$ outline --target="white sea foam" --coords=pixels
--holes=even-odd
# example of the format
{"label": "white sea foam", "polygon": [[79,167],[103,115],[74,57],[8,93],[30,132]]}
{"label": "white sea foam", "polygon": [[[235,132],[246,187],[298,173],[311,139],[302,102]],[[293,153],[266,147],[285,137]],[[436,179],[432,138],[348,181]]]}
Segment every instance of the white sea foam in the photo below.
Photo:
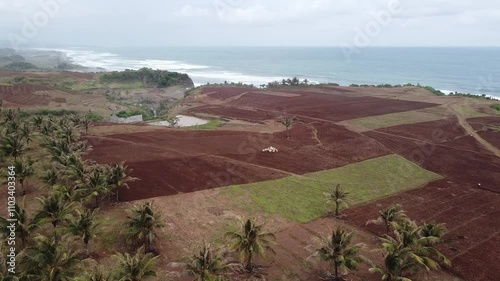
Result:
{"label": "white sea foam", "polygon": [[262,76],[248,75],[241,73],[236,72],[220,71],[188,71],[188,73],[195,83],[204,84],[207,82],[214,82],[221,83],[225,81],[230,82],[249,84],[253,84],[257,86],[262,84],[266,84],[269,82],[277,80],[277,81],[281,81],[284,77],[272,76]]}
{"label": "white sea foam", "polygon": [[[446,95],[449,95],[451,93],[457,93],[455,92],[462,93],[468,93],[470,92],[462,91],[456,91],[452,90],[438,89],[438,90],[442,92]],[[489,94],[486,94],[486,96],[495,99],[500,100],[500,97],[498,96],[493,95]],[[472,92],[469,94],[480,96],[482,95],[482,93]]]}
{"label": "white sea foam", "polygon": [[127,69],[139,69],[145,67],[157,69],[186,72],[189,70],[206,69],[210,68],[209,66],[190,64],[178,61],[149,59],[141,60],[125,58],[115,54],[107,52],[98,52],[81,49],[51,49],[49,50],[58,51],[64,53],[73,63],[87,67],[94,68],[102,68],[108,71],[119,71]]}
{"label": "white sea foam", "polygon": [[223,83],[224,81],[237,83],[254,84],[254,85],[267,84],[268,82],[277,80],[280,81],[285,77],[262,76],[248,75],[241,73],[213,69],[212,67],[203,65],[192,64],[180,61],[152,59],[148,59],[142,60],[125,58],[113,53],[105,52],[99,52],[81,49],[42,49],[40,50],[48,50],[63,52],[73,63],[95,69],[103,69],[107,71],[121,71],[127,69],[139,69],[144,67],[186,73],[192,78],[196,86],[202,85],[208,83]]}

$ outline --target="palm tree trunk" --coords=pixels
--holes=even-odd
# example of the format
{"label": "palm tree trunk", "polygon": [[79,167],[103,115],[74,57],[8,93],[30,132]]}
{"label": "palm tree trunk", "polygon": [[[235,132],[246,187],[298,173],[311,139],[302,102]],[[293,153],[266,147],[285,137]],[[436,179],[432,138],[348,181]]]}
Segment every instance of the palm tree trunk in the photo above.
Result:
{"label": "palm tree trunk", "polygon": [[115,194],[116,192],[116,202],[119,202],[119,187],[117,187],[116,190]]}
{"label": "palm tree trunk", "polygon": [[57,232],[57,221],[53,221],[52,223],[54,228],[54,239],[55,245],[58,245],[59,241],[59,238]]}
{"label": "palm tree trunk", "polygon": [[144,240],[145,239],[144,241],[145,249],[147,253],[151,252],[151,244],[149,240],[149,238],[148,240],[145,236]]}
{"label": "palm tree trunk", "polygon": [[89,251],[89,249],[88,240],[85,244],[85,253],[86,257],[89,257],[90,256]]}
{"label": "palm tree trunk", "polygon": [[21,235],[22,248],[23,250],[26,246],[26,238],[27,238],[25,233],[23,232]]}
{"label": "palm tree trunk", "polygon": [[339,214],[339,203],[336,203],[336,209],[335,214],[338,218]]}
{"label": "palm tree trunk", "polygon": [[246,265],[245,267],[248,271],[252,271],[252,261],[253,255],[252,251],[249,251]]}
{"label": "palm tree trunk", "polygon": [[336,262],[335,262],[334,266],[335,274],[335,280],[337,281],[338,279],[338,266]]}
{"label": "palm tree trunk", "polygon": [[90,236],[89,236],[86,234],[84,234],[83,240],[85,248],[85,253],[86,257],[89,257],[90,256],[89,251],[89,246]]}

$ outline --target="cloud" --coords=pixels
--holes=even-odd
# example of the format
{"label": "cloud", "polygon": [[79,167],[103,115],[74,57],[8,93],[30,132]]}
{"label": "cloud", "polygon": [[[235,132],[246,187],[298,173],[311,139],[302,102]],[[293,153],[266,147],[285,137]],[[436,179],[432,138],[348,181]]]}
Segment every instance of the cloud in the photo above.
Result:
{"label": "cloud", "polygon": [[[0,0],[0,39],[11,31],[18,32],[23,28],[24,18],[32,19],[33,14],[41,10],[40,4],[52,1],[63,1],[68,2],[57,15],[50,19],[50,24],[32,41],[72,44],[123,46],[142,44],[151,45],[185,44],[192,45],[232,45],[338,45],[353,38],[357,29],[363,29],[369,22],[374,20],[374,15],[386,9],[390,1],[401,1],[401,12],[394,15],[394,19],[381,30],[380,36],[373,40],[373,44],[405,46],[432,45],[500,45],[500,39],[497,35],[500,28],[500,1],[496,0],[337,0],[188,0],[181,1],[167,0],[150,0],[125,6],[121,0],[94,0],[79,1],[71,0]],[[167,34],[170,36],[157,36],[160,34]]]}
{"label": "cloud", "polygon": [[[250,5],[245,5],[244,1],[238,1],[216,0],[214,3],[214,8],[217,15],[221,22],[231,24],[255,24],[259,25],[264,24],[276,24],[293,21],[312,21],[329,15],[330,16],[346,13],[350,10],[346,8],[348,1],[342,0],[334,2],[326,0],[306,0],[282,1],[255,1]],[[236,6],[234,2],[239,2]]]}
{"label": "cloud", "polygon": [[196,7],[192,7],[192,6],[188,4],[189,5],[184,5],[176,14],[182,17],[201,17],[208,16],[210,13],[208,9],[206,8]]}
{"label": "cloud", "polygon": [[216,13],[221,22],[225,23],[234,24],[259,24],[268,23],[276,21],[276,17],[277,15],[269,11],[267,8],[260,4],[256,4],[249,7],[234,7],[222,5],[220,6],[215,6]]}

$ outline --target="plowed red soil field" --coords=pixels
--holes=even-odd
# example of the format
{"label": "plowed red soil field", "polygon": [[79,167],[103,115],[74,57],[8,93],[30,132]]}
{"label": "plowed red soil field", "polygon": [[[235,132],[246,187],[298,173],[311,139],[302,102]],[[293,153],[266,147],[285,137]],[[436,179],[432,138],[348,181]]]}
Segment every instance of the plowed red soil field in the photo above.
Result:
{"label": "plowed red soil field", "polygon": [[5,100],[5,107],[22,107],[38,105],[48,105],[52,98],[40,95],[32,94],[37,91],[45,91],[50,90],[50,88],[42,86],[25,85],[21,84],[15,85],[0,85],[0,99]]}
{"label": "plowed red soil field", "polygon": [[[317,122],[312,124],[297,123],[289,132],[291,138],[286,138],[286,132],[272,134],[235,131],[207,131],[173,130],[169,129],[129,134],[119,134],[102,137],[88,137],[87,139],[94,148],[88,157],[99,162],[115,163],[127,160],[127,164],[133,169],[132,176],[142,179],[129,185],[132,187],[121,194],[123,200],[134,200],[230,185],[259,181],[287,176],[291,173],[301,174],[333,168],[368,159],[389,154],[390,152],[377,142],[365,136],[353,133],[339,126]],[[262,149],[272,145],[279,149],[279,153],[263,153]]]}
{"label": "plowed red soil field", "polygon": [[208,88],[203,88],[202,91],[205,94],[209,94],[210,97],[218,99],[226,99],[231,98],[244,93],[247,92],[252,91],[252,88],[248,88],[242,87],[243,88],[235,87],[206,87]]}
{"label": "plowed red soil field", "polygon": [[[466,280],[496,280],[500,273],[499,245],[500,230],[500,159],[485,149],[470,136],[459,136],[464,132],[452,120],[436,121],[410,125],[398,126],[365,133],[399,154],[431,171],[438,173],[447,178],[429,184],[422,188],[409,191],[365,205],[355,207],[347,210],[348,221],[380,235],[385,231],[383,227],[374,225],[366,225],[366,221],[375,218],[378,210],[394,203],[400,203],[410,216],[418,221],[446,223],[448,228],[447,241],[439,247],[452,260],[453,266],[450,270]],[[481,119],[482,124],[491,124],[492,119]],[[442,137],[432,137],[433,133]]]}
{"label": "plowed red soil field", "polygon": [[197,107],[189,110],[190,113],[203,113],[216,116],[222,116],[227,118],[231,118],[249,121],[260,121],[269,120],[277,117],[277,114],[267,111],[263,111],[255,109],[245,109],[232,107],[220,106],[213,106],[207,105],[205,106]]}
{"label": "plowed red soil field", "polygon": [[[326,94],[310,91],[290,91],[295,96],[285,96],[269,95],[251,92],[250,89],[221,87],[223,88],[207,88],[202,91],[210,97],[223,100],[228,99],[224,105],[226,108],[231,107],[242,109],[254,108],[259,110],[263,110],[280,114],[291,114],[303,117],[308,117],[333,121],[338,121],[404,111],[421,109],[436,106],[436,104],[392,99],[385,99],[366,96],[350,95],[344,91],[337,91],[334,89],[329,89],[330,93]],[[198,112],[214,113],[214,110],[220,111],[225,109],[213,109],[220,106],[211,106],[213,107],[194,109]],[[249,112],[249,116],[238,116],[239,118],[252,119],[255,114]],[[238,113],[244,115],[243,111]]]}

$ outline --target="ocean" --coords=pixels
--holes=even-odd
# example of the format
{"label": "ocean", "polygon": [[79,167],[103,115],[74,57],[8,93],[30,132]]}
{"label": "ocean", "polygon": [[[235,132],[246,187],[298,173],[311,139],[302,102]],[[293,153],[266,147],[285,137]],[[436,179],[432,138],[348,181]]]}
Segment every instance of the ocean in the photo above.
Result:
{"label": "ocean", "polygon": [[359,49],[347,56],[346,50],[339,47],[177,47],[103,48],[94,48],[71,48],[57,49],[66,53],[75,63],[90,67],[100,67],[110,71],[146,67],[186,73],[191,76],[196,85],[226,81],[260,85],[271,81],[294,77],[308,80],[314,83],[336,82],[341,85],[360,84],[403,84],[408,83],[432,86],[446,93],[457,91],[465,93],[484,94],[500,98],[500,48],[459,48],[443,47],[439,48],[375,47]]}

